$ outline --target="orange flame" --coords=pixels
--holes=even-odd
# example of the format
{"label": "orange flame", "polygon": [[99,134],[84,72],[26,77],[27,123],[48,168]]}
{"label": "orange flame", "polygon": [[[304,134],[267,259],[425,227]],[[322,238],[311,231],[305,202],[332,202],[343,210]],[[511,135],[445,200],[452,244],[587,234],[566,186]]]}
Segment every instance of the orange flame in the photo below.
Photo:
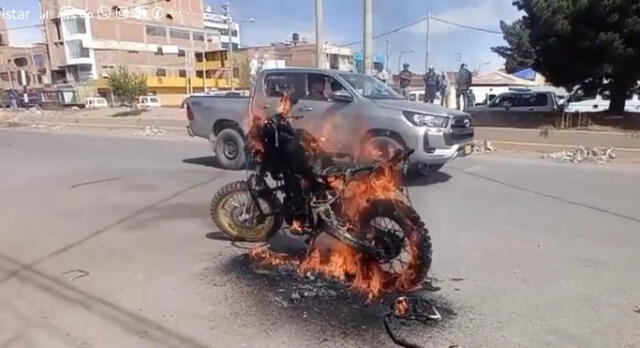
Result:
{"label": "orange flame", "polygon": [[385,277],[382,270],[375,261],[369,259],[346,244],[334,240],[328,247],[323,247],[318,244],[314,244],[306,257],[299,266],[299,272],[305,274],[310,272],[319,273],[329,277],[335,278],[341,281],[349,281],[352,289],[356,292],[366,294],[369,301],[379,296],[384,289],[384,283]]}
{"label": "orange flame", "polygon": [[[420,268],[419,261],[410,263],[402,275],[393,276],[382,269],[376,260],[335,239],[331,239],[329,245],[314,242],[305,257],[298,259],[285,254],[274,253],[265,248],[252,249],[249,255],[260,262],[280,266],[287,265],[297,267],[299,274],[317,273],[349,283],[352,290],[365,295],[370,303],[386,291],[393,290],[409,291],[416,287]],[[337,177],[329,180],[330,185],[337,190],[344,187],[343,216],[351,226],[359,227],[359,215],[367,208],[370,201],[378,199],[388,199],[404,201],[404,197],[400,194],[401,172],[396,164],[385,164],[373,173],[354,180],[345,185],[344,181]],[[320,144],[303,132],[300,141],[311,153],[320,150]],[[292,111],[291,98],[286,93],[281,100],[278,111],[289,117]],[[420,233],[408,235],[411,255],[420,255],[419,244]],[[293,231],[302,231],[302,224],[296,219],[289,228]],[[265,123],[263,118],[254,124],[259,126]],[[261,145],[263,140],[256,138],[255,144]],[[264,151],[264,146],[252,148]],[[327,127],[322,132],[328,135]]]}

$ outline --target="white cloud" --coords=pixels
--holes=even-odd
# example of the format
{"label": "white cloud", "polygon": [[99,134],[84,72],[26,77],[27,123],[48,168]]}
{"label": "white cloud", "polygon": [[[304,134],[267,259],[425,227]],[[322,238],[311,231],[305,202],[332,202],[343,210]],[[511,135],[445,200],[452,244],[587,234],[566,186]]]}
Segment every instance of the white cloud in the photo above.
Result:
{"label": "white cloud", "polygon": [[[479,28],[499,31],[499,23],[501,19],[508,22],[514,20],[520,16],[516,8],[512,6],[510,1],[504,0],[476,0],[474,4],[468,6],[453,8],[447,10],[439,13],[432,13],[431,16],[452,22]],[[463,31],[467,29],[431,20],[431,35],[446,35]],[[423,22],[413,26],[408,29],[411,33],[423,35],[426,33],[426,26]]]}

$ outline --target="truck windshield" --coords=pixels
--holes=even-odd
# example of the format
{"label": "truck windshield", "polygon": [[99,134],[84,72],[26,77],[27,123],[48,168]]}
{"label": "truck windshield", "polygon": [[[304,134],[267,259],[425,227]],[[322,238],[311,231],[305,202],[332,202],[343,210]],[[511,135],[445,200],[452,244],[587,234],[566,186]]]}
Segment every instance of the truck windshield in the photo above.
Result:
{"label": "truck windshield", "polygon": [[404,99],[404,97],[397,93],[387,85],[375,78],[370,76],[359,74],[339,74],[346,81],[361,95],[366,98],[373,99]]}

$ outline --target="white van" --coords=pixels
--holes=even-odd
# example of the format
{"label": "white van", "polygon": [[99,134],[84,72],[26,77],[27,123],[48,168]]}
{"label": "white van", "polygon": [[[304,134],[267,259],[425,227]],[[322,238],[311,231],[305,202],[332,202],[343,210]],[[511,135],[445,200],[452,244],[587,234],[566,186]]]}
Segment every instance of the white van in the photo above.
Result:
{"label": "white van", "polygon": [[85,108],[90,109],[107,108],[109,107],[108,103],[106,99],[102,97],[87,97],[85,101]]}
{"label": "white van", "polygon": [[[419,102],[424,102],[425,94],[425,90],[423,89],[419,89],[421,90],[410,90],[409,93],[409,99],[410,101]],[[434,102],[434,104],[440,104],[440,97],[439,93],[437,93]]]}
{"label": "white van", "polygon": [[160,99],[156,96],[140,96],[138,100],[138,106],[142,108],[158,108],[162,106]]}

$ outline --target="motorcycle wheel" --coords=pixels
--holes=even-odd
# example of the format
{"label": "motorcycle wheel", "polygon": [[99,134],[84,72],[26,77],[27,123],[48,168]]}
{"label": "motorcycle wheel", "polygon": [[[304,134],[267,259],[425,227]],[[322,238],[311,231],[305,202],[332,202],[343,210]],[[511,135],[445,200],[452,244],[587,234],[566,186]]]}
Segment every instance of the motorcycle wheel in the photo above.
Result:
{"label": "motorcycle wheel", "polygon": [[[266,241],[276,232],[282,227],[283,219],[281,215],[277,214],[261,218],[255,202],[252,198],[247,185],[247,181],[237,181],[226,185],[220,189],[212,199],[210,212],[212,220],[217,227],[232,239],[237,241],[256,242],[262,242]],[[262,195],[257,198],[263,213],[267,214],[275,212],[279,210],[280,204],[278,200],[275,196],[267,195]]]}
{"label": "motorcycle wheel", "polygon": [[418,287],[425,278],[431,266],[432,258],[432,246],[429,232],[415,210],[404,202],[389,200],[377,200],[372,202],[360,213],[359,226],[359,237],[379,249],[383,250],[385,257],[377,260],[381,268],[388,276],[389,285],[399,291],[410,291]]}

